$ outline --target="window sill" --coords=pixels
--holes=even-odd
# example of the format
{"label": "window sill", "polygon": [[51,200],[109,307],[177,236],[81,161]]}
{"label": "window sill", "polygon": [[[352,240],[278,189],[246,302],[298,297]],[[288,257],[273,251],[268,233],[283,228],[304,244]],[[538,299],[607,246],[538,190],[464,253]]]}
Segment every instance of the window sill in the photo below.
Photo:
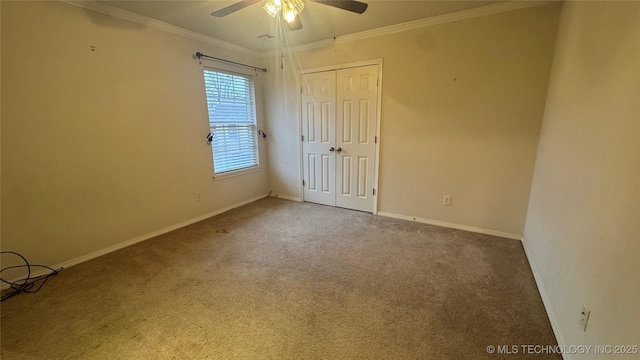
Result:
{"label": "window sill", "polygon": [[218,174],[214,174],[213,178],[215,179],[213,180],[221,180],[232,177],[243,175],[250,173],[256,172],[261,170],[261,166],[257,166],[231,171]]}

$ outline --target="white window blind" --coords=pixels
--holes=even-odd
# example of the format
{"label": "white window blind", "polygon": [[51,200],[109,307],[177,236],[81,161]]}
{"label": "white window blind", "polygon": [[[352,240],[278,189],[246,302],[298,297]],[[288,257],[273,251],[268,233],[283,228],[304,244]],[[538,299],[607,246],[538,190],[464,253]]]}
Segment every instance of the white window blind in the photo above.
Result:
{"label": "white window blind", "polygon": [[254,85],[252,79],[247,76],[222,72],[210,69],[204,69],[204,75],[210,126],[212,134],[212,146],[214,173],[216,174],[258,166]]}

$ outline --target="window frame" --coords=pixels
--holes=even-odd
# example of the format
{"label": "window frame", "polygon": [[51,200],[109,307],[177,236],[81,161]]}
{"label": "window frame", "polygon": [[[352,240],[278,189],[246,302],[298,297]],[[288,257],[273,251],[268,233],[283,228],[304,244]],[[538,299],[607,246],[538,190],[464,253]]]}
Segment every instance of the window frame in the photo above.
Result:
{"label": "window frame", "polygon": [[246,73],[237,72],[210,66],[203,66],[202,76],[205,93],[205,98],[207,114],[207,125],[210,132],[214,132],[210,122],[209,105],[209,99],[207,95],[207,88],[205,72],[210,71],[244,78],[249,81],[253,107],[252,112],[253,115],[251,127],[253,129],[252,134],[254,142],[255,156],[255,165],[217,173],[215,166],[215,154],[213,141],[209,142],[210,147],[209,152],[211,156],[211,164],[213,172],[213,179],[218,180],[246,174],[256,172],[261,170],[259,145],[258,130],[258,119],[256,85],[255,80],[253,75]]}

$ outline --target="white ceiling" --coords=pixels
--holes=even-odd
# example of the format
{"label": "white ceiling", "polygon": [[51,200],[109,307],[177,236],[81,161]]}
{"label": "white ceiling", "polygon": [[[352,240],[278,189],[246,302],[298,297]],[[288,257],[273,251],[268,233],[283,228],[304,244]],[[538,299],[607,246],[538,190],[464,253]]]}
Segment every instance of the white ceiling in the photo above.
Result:
{"label": "white ceiling", "polygon": [[[306,0],[303,12],[299,15],[304,27],[299,31],[290,32],[280,25],[262,9],[263,2],[255,4],[222,18],[212,17],[210,13],[236,2],[215,0],[201,1],[171,1],[143,0],[125,1],[105,0],[103,3],[215,38],[260,52],[274,49],[280,41],[286,41],[290,47],[382,27],[461,11],[497,3],[502,1],[467,1],[447,0],[443,1],[421,0],[408,1],[392,0],[360,0],[368,3],[369,7],[364,14],[357,14]],[[274,39],[262,39],[257,37],[264,34],[274,35]]]}

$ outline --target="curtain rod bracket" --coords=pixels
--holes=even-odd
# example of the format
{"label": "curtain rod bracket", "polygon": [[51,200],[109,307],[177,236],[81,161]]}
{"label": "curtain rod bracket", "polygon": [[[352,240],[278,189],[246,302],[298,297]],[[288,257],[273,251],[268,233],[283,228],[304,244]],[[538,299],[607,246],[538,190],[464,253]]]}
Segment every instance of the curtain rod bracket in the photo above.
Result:
{"label": "curtain rod bracket", "polygon": [[264,68],[261,68],[236,62],[220,58],[214,57],[207,55],[204,54],[200,52],[196,52],[195,54],[198,59],[206,58],[235,65],[253,69],[257,71],[258,70],[259,70],[266,73],[268,69]]}

